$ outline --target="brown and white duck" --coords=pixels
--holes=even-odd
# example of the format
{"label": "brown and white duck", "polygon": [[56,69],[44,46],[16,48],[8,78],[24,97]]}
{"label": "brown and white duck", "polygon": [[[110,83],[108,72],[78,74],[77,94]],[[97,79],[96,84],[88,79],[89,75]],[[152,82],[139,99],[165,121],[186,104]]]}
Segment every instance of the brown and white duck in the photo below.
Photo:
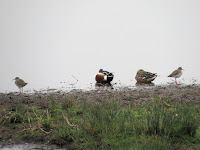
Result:
{"label": "brown and white duck", "polygon": [[114,77],[113,73],[106,71],[102,69],[101,70],[100,68],[99,73],[96,74],[95,78],[96,82],[104,85],[107,84],[112,84],[110,82],[112,81]]}
{"label": "brown and white duck", "polygon": [[151,83],[154,79],[155,81],[156,76],[157,77],[156,73],[153,73],[142,70],[144,69],[139,69],[141,70],[138,70],[136,75],[135,78],[138,84],[139,83]]}

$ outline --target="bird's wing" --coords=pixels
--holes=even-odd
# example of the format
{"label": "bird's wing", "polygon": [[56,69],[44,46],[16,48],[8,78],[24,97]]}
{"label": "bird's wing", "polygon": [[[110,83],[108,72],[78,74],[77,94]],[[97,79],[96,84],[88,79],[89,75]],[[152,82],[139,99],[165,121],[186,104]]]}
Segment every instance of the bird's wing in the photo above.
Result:
{"label": "bird's wing", "polygon": [[178,74],[178,70],[176,70],[172,72],[168,77],[172,77]]}
{"label": "bird's wing", "polygon": [[24,86],[28,83],[24,82],[24,80],[20,79],[19,81],[19,85],[20,84]]}
{"label": "bird's wing", "polygon": [[142,78],[145,79],[149,79],[154,77],[158,75],[155,74],[157,73],[145,72],[142,74]]}
{"label": "bird's wing", "polygon": [[105,71],[102,73],[107,76],[114,76],[111,72]]}

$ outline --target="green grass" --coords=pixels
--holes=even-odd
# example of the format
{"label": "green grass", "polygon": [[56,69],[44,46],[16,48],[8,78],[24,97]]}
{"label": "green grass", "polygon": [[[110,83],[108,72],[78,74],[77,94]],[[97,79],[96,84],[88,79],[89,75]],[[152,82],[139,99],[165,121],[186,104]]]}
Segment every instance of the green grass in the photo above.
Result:
{"label": "green grass", "polygon": [[[114,101],[106,101],[99,103],[85,101],[81,102],[76,102],[69,98],[64,100],[61,106],[55,104],[55,100],[52,100],[52,104],[46,109],[40,109],[36,107],[27,107],[17,106],[14,112],[10,115],[8,123],[17,125],[17,127],[22,129],[17,133],[19,137],[42,136],[48,136],[51,143],[59,145],[69,145],[73,148],[82,149],[122,149],[145,150],[166,150],[174,148],[185,148],[195,146],[200,147],[200,118],[199,107],[198,105],[173,103],[169,99],[165,100],[172,105],[171,106],[167,106],[160,97],[156,97],[153,102],[141,107],[135,107],[135,105],[131,103],[124,105],[123,103]],[[18,127],[20,123],[22,127]]]}

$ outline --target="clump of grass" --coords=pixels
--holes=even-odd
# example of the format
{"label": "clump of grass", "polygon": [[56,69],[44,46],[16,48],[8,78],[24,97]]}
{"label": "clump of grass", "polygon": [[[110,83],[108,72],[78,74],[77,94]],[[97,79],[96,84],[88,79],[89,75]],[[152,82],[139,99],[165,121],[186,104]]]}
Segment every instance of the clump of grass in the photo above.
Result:
{"label": "clump of grass", "polygon": [[81,128],[83,132],[83,136],[85,140],[85,143],[82,139],[82,144],[83,148],[88,147],[93,148],[91,147],[108,149],[112,148],[115,149],[118,147],[124,147],[122,146],[127,145],[131,146],[132,140],[136,138],[133,132],[133,128],[131,124],[129,122],[129,112],[118,103],[107,102],[109,103],[97,104],[85,104],[84,109],[83,115],[84,121],[82,125],[81,124]]}
{"label": "clump of grass", "polygon": [[187,136],[194,136],[199,125],[199,122],[196,114],[197,110],[194,109],[194,106],[187,104],[175,104],[171,107],[169,108],[165,106],[162,102],[162,100],[158,97],[152,105],[146,107],[146,111],[147,111],[146,115],[144,117],[143,128],[146,128],[146,134],[151,135],[156,135],[172,137]]}
{"label": "clump of grass", "polygon": [[118,100],[110,101],[106,99],[104,101],[97,103],[91,101],[75,102],[70,97],[65,99],[61,105],[57,105],[53,99],[51,104],[46,109],[42,110],[36,107],[24,108],[26,107],[18,107],[15,112],[9,118],[13,118],[11,123],[16,123],[17,118],[19,118],[17,122],[23,124],[23,130],[18,134],[22,137],[41,136],[49,136],[52,144],[63,145],[70,144],[73,148],[82,149],[125,149],[148,150],[158,150],[160,149],[165,150],[170,149],[172,145],[177,145],[179,146],[186,143],[191,144],[195,143],[200,144],[200,140],[198,140],[200,136],[199,123],[200,118],[199,115],[199,106],[196,106],[188,104],[173,103],[168,100],[171,104],[167,106],[160,97],[155,98],[152,103],[142,107],[137,107],[133,104],[125,105]]}
{"label": "clump of grass", "polygon": [[23,119],[23,116],[19,113],[13,113],[10,117],[9,119],[11,124],[13,123],[16,124],[14,123],[18,124],[16,123],[22,123]]}
{"label": "clump of grass", "polygon": [[141,138],[137,139],[135,144],[133,148],[132,146],[132,149],[137,150],[167,150],[171,149],[171,146],[169,142],[162,138],[157,136],[142,136],[144,137],[139,137]]}
{"label": "clump of grass", "polygon": [[62,104],[62,109],[67,110],[70,108],[75,105],[75,104],[74,100],[70,97],[67,97]]}
{"label": "clump of grass", "polygon": [[51,124],[50,121],[46,120],[44,120],[41,125],[41,127],[45,132],[49,132],[51,128]]}
{"label": "clump of grass", "polygon": [[[197,116],[197,109],[194,108],[194,106],[185,104],[178,104],[174,103],[171,107],[165,105],[165,104],[161,98],[157,97],[152,104],[145,106],[142,108],[135,108],[133,104],[128,108],[123,107],[119,102],[106,102],[98,104],[85,104],[84,109],[83,116],[84,120],[83,124],[79,127],[82,131],[81,137],[85,138],[80,142],[83,148],[121,149],[130,149],[138,145],[138,137],[160,137],[155,140],[154,138],[153,142],[145,143],[154,149],[166,149],[172,143],[176,143],[177,137],[194,136],[199,126],[199,122]],[[162,141],[158,140],[162,138]],[[162,146],[165,145],[165,147]]]}

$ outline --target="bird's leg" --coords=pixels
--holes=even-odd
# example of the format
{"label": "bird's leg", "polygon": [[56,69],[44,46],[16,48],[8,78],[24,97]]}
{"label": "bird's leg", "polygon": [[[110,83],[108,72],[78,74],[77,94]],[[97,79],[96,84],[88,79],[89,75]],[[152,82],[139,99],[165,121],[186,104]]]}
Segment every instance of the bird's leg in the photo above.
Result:
{"label": "bird's leg", "polygon": [[20,94],[21,92],[21,88],[19,88],[20,90]]}
{"label": "bird's leg", "polygon": [[23,92],[23,86],[22,88],[22,94]]}
{"label": "bird's leg", "polygon": [[175,79],[176,84],[178,84],[176,78]]}

